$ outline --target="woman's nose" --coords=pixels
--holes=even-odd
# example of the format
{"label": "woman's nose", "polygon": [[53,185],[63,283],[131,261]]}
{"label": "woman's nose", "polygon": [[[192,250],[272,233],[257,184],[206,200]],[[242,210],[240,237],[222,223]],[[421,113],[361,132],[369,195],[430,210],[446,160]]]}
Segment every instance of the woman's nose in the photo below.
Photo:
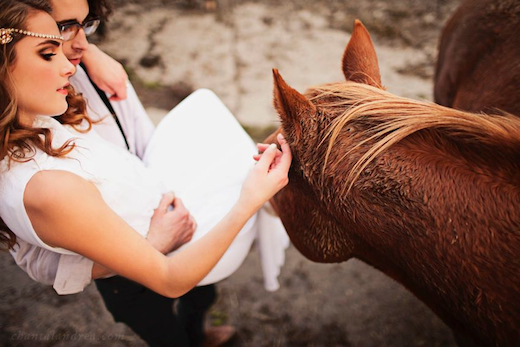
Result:
{"label": "woman's nose", "polygon": [[75,67],[63,54],[63,61],[61,69],[61,75],[64,76],[68,77],[72,76],[75,72]]}

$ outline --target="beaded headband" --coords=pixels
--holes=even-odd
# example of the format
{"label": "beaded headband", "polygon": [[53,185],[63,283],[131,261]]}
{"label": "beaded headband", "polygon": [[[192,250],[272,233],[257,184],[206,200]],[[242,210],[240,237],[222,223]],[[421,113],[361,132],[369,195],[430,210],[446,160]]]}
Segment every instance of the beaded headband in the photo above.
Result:
{"label": "beaded headband", "polygon": [[64,40],[62,36],[36,33],[24,30],[13,28],[0,28],[0,44],[4,45],[10,43],[13,39],[13,33],[18,33],[24,35],[40,38],[53,39]]}

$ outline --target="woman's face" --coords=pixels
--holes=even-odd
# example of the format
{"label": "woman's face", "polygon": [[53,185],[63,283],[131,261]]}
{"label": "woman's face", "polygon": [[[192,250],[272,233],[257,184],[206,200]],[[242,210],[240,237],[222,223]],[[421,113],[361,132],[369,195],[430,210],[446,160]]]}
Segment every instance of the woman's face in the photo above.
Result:
{"label": "woman's face", "polygon": [[[69,84],[68,80],[74,71],[74,67],[65,56],[62,51],[62,44],[60,40],[40,38],[25,35],[15,46],[16,57],[11,71],[19,110],[20,121],[30,126],[37,115],[47,115],[51,116],[63,114],[67,109],[68,105],[66,99],[67,92],[64,88]],[[59,31],[55,22],[51,16],[46,13],[39,11],[29,16],[27,23],[27,30],[35,33],[53,35],[59,35]]]}

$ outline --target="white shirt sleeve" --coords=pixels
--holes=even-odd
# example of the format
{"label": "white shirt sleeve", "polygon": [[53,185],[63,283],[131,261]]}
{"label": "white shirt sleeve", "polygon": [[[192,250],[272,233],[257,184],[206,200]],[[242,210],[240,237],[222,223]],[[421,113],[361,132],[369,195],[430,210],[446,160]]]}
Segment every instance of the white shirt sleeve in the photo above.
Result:
{"label": "white shirt sleeve", "polygon": [[[128,82],[127,89],[127,99],[120,101],[112,101],[110,102],[118,118],[131,151],[130,152],[142,159],[142,157],[155,128],[138,97],[132,85]],[[97,122],[93,126],[97,133],[106,140],[111,142],[119,147],[126,148],[125,142],[120,130],[110,112],[88,78],[85,71],[78,65],[75,75],[69,79],[76,91],[82,94],[87,103],[87,108],[89,117]]]}
{"label": "white shirt sleeve", "polygon": [[56,276],[60,254],[45,249],[26,242],[20,238],[17,238],[17,244],[10,252],[17,265],[29,275],[29,277],[38,282],[48,285],[52,285]]}
{"label": "white shirt sleeve", "polygon": [[[116,105],[115,110],[118,114],[126,114],[131,113],[132,115],[131,120],[127,117],[123,117],[122,126],[128,137],[131,137],[130,143],[131,151],[141,159],[143,158],[146,148],[155,129],[155,128],[138,97],[132,85],[129,83],[127,87],[127,99],[124,101],[112,103]],[[118,109],[121,111],[118,113]]]}
{"label": "white shirt sleeve", "polygon": [[40,283],[47,285],[52,285],[59,295],[74,294],[83,291],[86,286],[90,284],[93,264],[91,260],[79,255],[71,255],[61,254],[33,245],[17,237],[17,245],[10,252],[17,265],[28,274],[30,278]]}
{"label": "white shirt sleeve", "polygon": [[70,255],[62,254],[60,257],[56,275],[53,286],[56,292],[61,295],[74,294],[83,291],[85,287],[91,283],[92,279],[92,273],[93,261],[85,257],[77,255]]}

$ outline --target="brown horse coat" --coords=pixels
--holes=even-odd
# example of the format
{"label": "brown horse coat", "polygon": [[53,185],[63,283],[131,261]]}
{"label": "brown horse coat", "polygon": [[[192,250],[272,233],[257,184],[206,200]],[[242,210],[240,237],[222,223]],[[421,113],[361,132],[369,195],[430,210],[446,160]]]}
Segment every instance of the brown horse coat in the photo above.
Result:
{"label": "brown horse coat", "polygon": [[442,105],[472,112],[493,112],[498,109],[520,116],[520,0],[467,0],[457,9],[445,26],[440,39],[438,60],[436,65],[434,95],[435,101]]}
{"label": "brown horse coat", "polygon": [[428,103],[398,97],[382,90],[377,59],[369,34],[360,22],[356,21],[354,32],[343,57],[343,70],[348,81],[312,87],[303,95],[288,86],[275,69],[274,103],[281,120],[281,129],[293,150],[293,163],[289,172],[290,184],[273,198],[272,202],[280,216],[293,243],[301,253],[313,261],[326,262],[340,262],[356,257],[374,266],[400,282],[427,304],[456,331],[469,336],[478,344],[520,344],[520,146],[520,120],[510,115],[492,116],[471,114]]}

